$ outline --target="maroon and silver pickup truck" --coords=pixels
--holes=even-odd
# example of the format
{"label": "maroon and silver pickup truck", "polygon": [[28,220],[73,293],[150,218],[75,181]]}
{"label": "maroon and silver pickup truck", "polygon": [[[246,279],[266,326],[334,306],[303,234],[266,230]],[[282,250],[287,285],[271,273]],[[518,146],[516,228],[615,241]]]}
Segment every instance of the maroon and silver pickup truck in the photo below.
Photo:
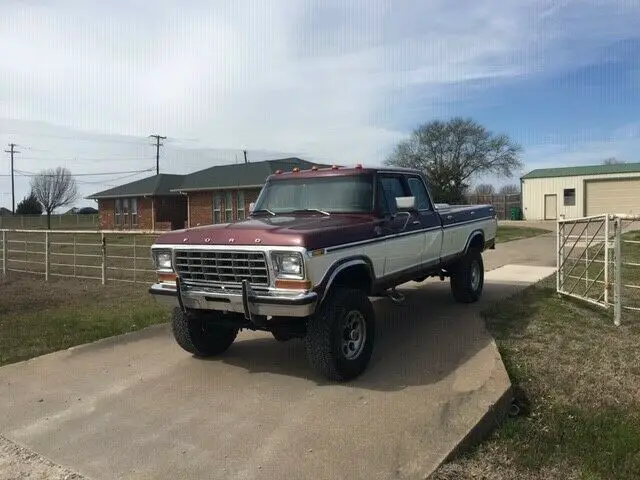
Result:
{"label": "maroon and silver pickup truck", "polygon": [[403,297],[395,288],[408,281],[422,282],[429,277],[448,278],[455,301],[467,303],[478,301],[483,289],[484,273],[482,251],[494,247],[497,223],[493,207],[488,205],[453,207],[433,203],[424,175],[414,169],[364,168],[358,165],[276,173],[268,177],[247,219],[237,223],[211,225],[164,233],[150,248],[159,280],[149,289],[152,295],[173,305],[172,330],[177,343],[187,351],[198,356],[218,355],[228,349],[241,329],[269,331],[278,340],[304,338],[309,362],[316,371],[333,381],[346,381],[361,374],[369,363],[375,339],[375,316],[370,298],[388,296],[392,301],[401,302]]}

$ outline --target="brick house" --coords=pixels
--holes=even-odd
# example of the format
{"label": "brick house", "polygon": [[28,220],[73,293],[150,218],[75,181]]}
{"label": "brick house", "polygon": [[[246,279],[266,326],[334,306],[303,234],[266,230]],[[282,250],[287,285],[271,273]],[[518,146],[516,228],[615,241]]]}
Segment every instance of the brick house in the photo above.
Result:
{"label": "brick house", "polygon": [[180,186],[184,178],[184,175],[159,174],[93,194],[86,198],[98,200],[99,221],[100,229],[114,229],[167,230],[185,228],[187,217],[187,200],[185,196],[172,190]]}
{"label": "brick house", "polygon": [[279,170],[286,171],[295,168],[308,169],[315,165],[322,167],[329,166],[310,162],[294,157],[288,158],[237,164],[219,165],[185,175],[173,175],[161,174],[97,193],[87,198],[98,200],[101,229],[136,229],[165,230],[196,226],[241,221],[249,214],[249,204],[255,201],[267,177]]}
{"label": "brick house", "polygon": [[[246,163],[222,165],[213,167],[186,175],[182,184],[176,191],[187,195],[188,202],[188,226],[193,226],[241,221],[249,214],[249,205],[256,200],[261,189],[267,177],[279,170],[286,171],[297,167],[301,169],[308,169],[317,164],[293,157],[289,158]],[[326,166],[318,164],[319,167]]]}

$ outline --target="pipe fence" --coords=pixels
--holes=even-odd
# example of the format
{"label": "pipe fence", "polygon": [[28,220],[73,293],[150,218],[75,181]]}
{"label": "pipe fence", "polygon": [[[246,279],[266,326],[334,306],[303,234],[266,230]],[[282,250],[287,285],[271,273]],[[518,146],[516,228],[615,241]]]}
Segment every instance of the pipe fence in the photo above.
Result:
{"label": "pipe fence", "polygon": [[557,266],[556,289],[559,294],[575,298],[606,309],[613,309],[614,324],[619,326],[624,316],[640,316],[640,216],[632,215],[605,214],[574,219],[558,219],[557,238]]}
{"label": "pipe fence", "polygon": [[2,271],[5,276],[10,272],[19,272],[43,275],[47,281],[52,277],[71,277],[98,280],[103,284],[111,281],[137,283],[154,281],[155,275],[149,248],[160,232],[146,231],[106,231],[60,230],[11,230],[5,229],[1,231],[1,245]]}

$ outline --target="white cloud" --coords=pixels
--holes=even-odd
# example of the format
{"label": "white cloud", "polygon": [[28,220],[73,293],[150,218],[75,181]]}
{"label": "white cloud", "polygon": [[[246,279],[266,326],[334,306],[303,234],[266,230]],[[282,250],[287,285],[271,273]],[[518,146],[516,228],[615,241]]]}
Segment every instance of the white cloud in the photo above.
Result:
{"label": "white cloud", "polygon": [[[52,152],[37,158],[76,157],[83,153],[102,158],[127,157],[153,159],[153,150],[147,146],[146,135],[156,132],[174,138],[198,139],[182,145],[226,149],[250,149],[292,153],[345,163],[378,163],[404,133],[395,128],[419,93],[420,109],[428,121],[431,103],[460,99],[466,92],[461,86],[477,80],[509,81],[538,72],[548,73],[591,61],[606,42],[635,35],[640,21],[640,8],[630,2],[600,1],[559,3],[549,0],[432,1],[416,0],[304,0],[185,2],[131,0],[108,2],[63,1],[47,2],[3,1],[0,10],[0,117],[26,121],[40,121],[98,134],[137,136],[137,147],[111,142],[97,143],[37,137],[44,127],[36,122],[20,142]],[[208,152],[190,156],[194,169],[233,154]],[[127,162],[114,162],[107,167],[83,163],[76,166],[108,171]],[[183,168],[177,155],[166,159],[171,170]],[[4,144],[15,137],[0,132],[0,139]],[[14,130],[25,131],[25,123],[15,123]],[[6,183],[0,177],[0,191],[6,191]],[[49,161],[37,160],[33,169]]]}

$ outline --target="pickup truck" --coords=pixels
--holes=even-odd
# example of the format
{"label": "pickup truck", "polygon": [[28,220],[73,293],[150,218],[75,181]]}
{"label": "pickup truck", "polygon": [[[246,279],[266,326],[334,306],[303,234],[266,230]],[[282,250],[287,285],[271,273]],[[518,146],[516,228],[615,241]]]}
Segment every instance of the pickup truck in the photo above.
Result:
{"label": "pickup truck", "polygon": [[367,168],[357,167],[333,167],[278,172],[268,177],[247,218],[237,223],[217,224],[167,232],[157,238],[150,248],[158,279],[150,288],[150,294],[173,305],[172,330],[175,341],[185,350],[200,357],[218,355],[229,349],[241,329],[268,331],[280,342],[295,338],[304,339],[307,358],[312,368],[327,379],[338,382],[349,381],[364,372],[371,358],[375,340],[375,314],[370,298],[387,297],[396,302],[404,301],[395,287],[410,281],[421,282],[430,277],[449,278],[452,295],[457,302],[472,303],[481,297],[484,279],[483,250],[494,249],[497,224],[494,208],[490,205],[454,206],[433,203],[425,176],[420,171],[394,168]]}

